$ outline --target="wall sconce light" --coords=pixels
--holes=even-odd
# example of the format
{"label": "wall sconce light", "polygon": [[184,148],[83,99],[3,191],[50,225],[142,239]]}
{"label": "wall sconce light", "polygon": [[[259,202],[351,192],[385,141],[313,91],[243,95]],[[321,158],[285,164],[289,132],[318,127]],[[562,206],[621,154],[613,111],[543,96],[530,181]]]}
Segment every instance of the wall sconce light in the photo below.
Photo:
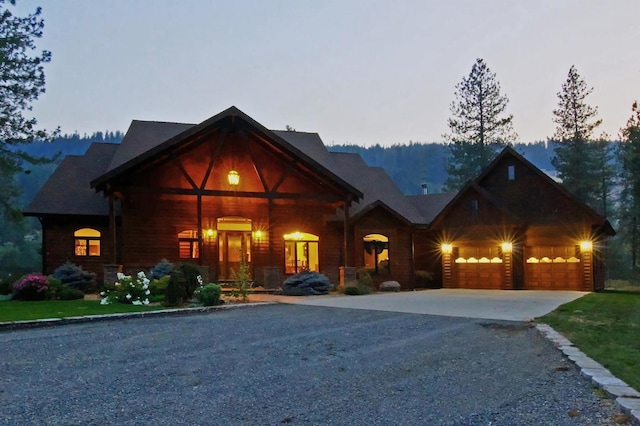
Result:
{"label": "wall sconce light", "polygon": [[502,251],[505,253],[511,253],[513,248],[513,247],[512,243],[508,242],[503,242],[501,245]]}
{"label": "wall sconce light", "polygon": [[239,184],[240,178],[239,173],[235,170],[231,170],[228,174],[228,181],[229,185],[236,186]]}
{"label": "wall sconce light", "polygon": [[593,246],[591,241],[585,240],[580,242],[580,250],[584,252],[589,252],[592,250]]}
{"label": "wall sconce light", "polygon": [[453,250],[453,248],[451,244],[446,244],[446,243],[441,245],[441,250],[443,254],[451,254]]}
{"label": "wall sconce light", "polygon": [[205,241],[209,242],[213,242],[215,240],[216,236],[216,231],[212,229],[208,229],[204,231],[204,233]]}
{"label": "wall sconce light", "polygon": [[253,232],[253,237],[256,241],[260,241],[264,239],[266,236],[266,232],[265,232],[261,230],[257,230]]}

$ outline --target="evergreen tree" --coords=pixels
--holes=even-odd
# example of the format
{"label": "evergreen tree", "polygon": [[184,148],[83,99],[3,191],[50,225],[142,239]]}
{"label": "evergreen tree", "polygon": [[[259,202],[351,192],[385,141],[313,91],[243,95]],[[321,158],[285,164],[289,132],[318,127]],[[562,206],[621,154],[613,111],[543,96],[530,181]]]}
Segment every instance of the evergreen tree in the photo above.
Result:
{"label": "evergreen tree", "polygon": [[36,129],[37,120],[27,114],[32,109],[31,105],[45,90],[44,64],[51,60],[51,53],[47,51],[34,54],[35,40],[41,37],[44,22],[40,16],[42,10],[38,7],[35,12],[25,17],[15,17],[6,6],[8,4],[15,5],[15,0],[0,0],[0,187],[0,214],[16,220],[20,218],[19,211],[14,205],[16,197],[20,194],[20,189],[15,180],[15,176],[25,170],[26,164],[43,164],[49,160],[28,154],[19,147],[36,139],[45,139],[49,136],[46,132]]}
{"label": "evergreen tree", "polygon": [[517,136],[513,131],[512,122],[514,116],[505,113],[508,102],[508,98],[500,93],[500,84],[496,79],[496,75],[489,69],[483,59],[477,59],[468,77],[464,77],[461,83],[456,86],[455,99],[450,108],[452,115],[447,121],[451,132],[443,136],[448,143],[449,157],[447,163],[448,178],[446,184],[447,190],[456,190],[462,187],[465,182],[479,174],[482,169],[487,166],[495,156],[498,150],[508,143],[514,142]]}
{"label": "evergreen tree", "polygon": [[632,107],[632,115],[627,122],[626,127],[621,130],[622,140],[619,145],[618,152],[618,158],[620,165],[620,181],[621,185],[620,202],[620,214],[619,229],[622,239],[630,246],[632,258],[631,265],[635,270],[636,265],[638,245],[638,221],[640,217],[640,108],[636,101]]}
{"label": "evergreen tree", "polygon": [[585,81],[578,73],[574,65],[569,70],[567,79],[562,86],[562,90],[557,94],[559,99],[558,108],[553,111],[554,117],[553,121],[557,124],[556,130],[553,138],[556,142],[555,156],[552,163],[558,172],[558,176],[562,181],[565,188],[574,194],[577,198],[593,207],[597,207],[601,192],[601,171],[599,172],[601,161],[598,157],[598,145],[590,142],[593,130],[601,124],[601,120],[596,119],[598,109],[585,103],[586,97],[594,90],[588,87]]}

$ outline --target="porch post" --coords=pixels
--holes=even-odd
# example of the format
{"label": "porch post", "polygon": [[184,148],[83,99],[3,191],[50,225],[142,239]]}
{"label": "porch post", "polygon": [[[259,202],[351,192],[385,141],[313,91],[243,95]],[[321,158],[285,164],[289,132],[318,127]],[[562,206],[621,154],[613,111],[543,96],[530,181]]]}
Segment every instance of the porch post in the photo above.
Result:
{"label": "porch post", "polygon": [[202,196],[197,194],[197,221],[198,243],[198,254],[199,252],[198,261],[198,265],[201,266],[203,265],[204,245],[203,243],[204,239],[202,225]]}
{"label": "porch post", "polygon": [[111,240],[111,264],[117,264],[117,234],[116,229],[115,206],[115,200],[114,193],[110,191],[109,196],[109,228]]}
{"label": "porch post", "polygon": [[344,202],[344,209],[343,238],[343,266],[346,267],[348,266],[348,249],[349,213],[349,197]]}

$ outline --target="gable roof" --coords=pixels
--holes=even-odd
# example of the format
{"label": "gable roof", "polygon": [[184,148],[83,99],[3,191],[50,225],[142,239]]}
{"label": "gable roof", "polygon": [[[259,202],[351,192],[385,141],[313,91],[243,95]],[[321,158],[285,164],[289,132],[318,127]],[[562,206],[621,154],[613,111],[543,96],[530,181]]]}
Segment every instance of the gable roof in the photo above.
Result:
{"label": "gable roof", "polygon": [[409,201],[413,204],[423,217],[426,223],[431,223],[435,218],[456,195],[455,191],[450,193],[440,193],[408,196]]}
{"label": "gable roof", "polygon": [[615,235],[615,232],[608,221],[593,209],[581,201],[563,187],[521,155],[514,150],[511,146],[506,146],[495,158],[476,178],[468,182],[458,193],[436,216],[429,226],[436,227],[442,220],[466,193],[472,190],[479,192],[485,199],[508,215],[512,217],[516,222],[520,221],[517,215],[510,211],[504,200],[499,200],[483,188],[482,182],[492,171],[499,164],[507,157],[513,158],[532,171],[555,190],[564,196],[568,198],[588,215],[594,222],[599,224],[601,231],[609,235]]}
{"label": "gable roof", "polygon": [[[116,154],[117,161],[113,161],[112,167],[102,175],[91,181],[91,186],[98,191],[103,190],[107,182],[124,174],[147,161],[158,157],[198,135],[203,134],[217,125],[229,120],[233,123],[241,121],[247,124],[263,137],[276,147],[294,156],[304,165],[333,183],[344,191],[349,193],[354,200],[362,199],[362,193],[352,185],[322,165],[316,160],[283,138],[276,132],[269,130],[234,106],[196,125],[173,123],[139,122],[134,127],[135,133],[127,142],[122,151]],[[174,133],[175,134],[167,139],[155,139]],[[149,131],[156,126],[157,130]],[[141,130],[147,130],[146,134]]]}
{"label": "gable roof", "polygon": [[69,155],[65,157],[31,202],[23,213],[26,216],[35,216],[59,214],[88,215],[108,215],[108,202],[102,195],[97,193],[90,188],[86,181],[102,174],[109,166],[118,148],[118,144],[102,143],[92,143],[84,156]]}

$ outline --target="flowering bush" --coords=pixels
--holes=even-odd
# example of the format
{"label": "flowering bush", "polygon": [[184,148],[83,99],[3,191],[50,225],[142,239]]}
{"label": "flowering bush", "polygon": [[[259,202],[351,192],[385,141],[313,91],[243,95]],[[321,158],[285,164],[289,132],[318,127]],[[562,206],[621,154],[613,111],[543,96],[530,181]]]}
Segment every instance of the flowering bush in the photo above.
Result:
{"label": "flowering bush", "polygon": [[48,297],[49,283],[48,277],[36,273],[32,273],[13,283],[14,297],[16,299],[27,300],[32,301],[43,300]]}
{"label": "flowering bush", "polygon": [[144,272],[140,271],[135,278],[129,275],[124,275],[122,272],[117,274],[118,281],[112,286],[106,287],[100,294],[102,297],[101,304],[105,305],[116,302],[137,305],[147,305],[150,303],[148,297],[151,293],[149,287],[150,280],[146,276]]}

